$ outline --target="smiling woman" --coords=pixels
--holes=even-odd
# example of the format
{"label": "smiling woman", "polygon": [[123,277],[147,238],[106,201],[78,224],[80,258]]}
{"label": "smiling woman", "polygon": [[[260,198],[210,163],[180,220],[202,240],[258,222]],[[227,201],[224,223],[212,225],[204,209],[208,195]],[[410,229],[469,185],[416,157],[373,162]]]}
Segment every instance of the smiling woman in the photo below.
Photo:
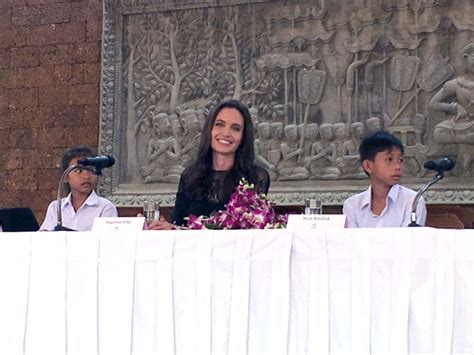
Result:
{"label": "smiling woman", "polygon": [[244,123],[244,119],[241,113],[237,109],[231,108],[224,108],[219,113],[212,128],[211,135],[211,145],[213,152],[213,167],[217,170],[228,170],[233,166],[235,154],[242,140]]}
{"label": "smiling woman", "polygon": [[254,141],[253,125],[249,111],[245,105],[239,101],[233,100],[226,100],[217,105],[209,114],[203,126],[197,158],[181,175],[174,210],[172,214],[172,223],[165,221],[154,221],[147,228],[152,229],[173,229],[175,225],[182,225],[186,223],[185,218],[191,214],[208,216],[214,211],[222,210],[242,178],[255,185],[257,192],[262,193],[267,193],[270,185],[270,179],[267,171],[255,164]]}

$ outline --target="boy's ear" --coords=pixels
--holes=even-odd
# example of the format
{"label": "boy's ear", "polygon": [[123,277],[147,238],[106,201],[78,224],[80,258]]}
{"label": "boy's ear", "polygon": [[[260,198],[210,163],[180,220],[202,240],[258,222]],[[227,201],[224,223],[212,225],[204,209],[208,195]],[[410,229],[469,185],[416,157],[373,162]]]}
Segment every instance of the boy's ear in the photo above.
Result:
{"label": "boy's ear", "polygon": [[362,165],[362,166],[365,172],[370,174],[372,170],[372,162],[370,160],[367,159],[363,160]]}

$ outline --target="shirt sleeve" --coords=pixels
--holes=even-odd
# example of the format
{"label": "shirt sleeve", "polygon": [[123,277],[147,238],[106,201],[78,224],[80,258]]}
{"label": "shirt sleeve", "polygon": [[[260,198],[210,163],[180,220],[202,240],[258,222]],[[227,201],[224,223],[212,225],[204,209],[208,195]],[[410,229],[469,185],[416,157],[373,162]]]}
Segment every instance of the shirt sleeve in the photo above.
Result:
{"label": "shirt sleeve", "polygon": [[259,193],[263,193],[267,194],[270,186],[270,178],[268,173],[267,170],[259,166],[258,165],[256,172],[256,180],[257,178],[256,184],[256,188]]}
{"label": "shirt sleeve", "polygon": [[115,206],[111,202],[107,200],[108,203],[105,205],[99,217],[116,217],[118,216],[118,212]]}
{"label": "shirt sleeve", "polygon": [[184,189],[184,178],[182,174],[179,182],[178,189],[176,196],[175,205],[172,214],[172,222],[178,225],[184,225],[184,218],[188,216],[188,208],[189,202],[186,196]]}
{"label": "shirt sleeve", "polygon": [[40,228],[39,231],[53,231],[57,223],[57,210],[56,205],[57,207],[57,201],[52,201],[49,205],[47,211],[45,219]]}
{"label": "shirt sleeve", "polygon": [[348,199],[344,201],[343,206],[343,213],[346,217],[346,225],[345,223],[346,228],[357,228],[358,226],[356,218],[356,214],[355,207],[354,203],[349,199]]}

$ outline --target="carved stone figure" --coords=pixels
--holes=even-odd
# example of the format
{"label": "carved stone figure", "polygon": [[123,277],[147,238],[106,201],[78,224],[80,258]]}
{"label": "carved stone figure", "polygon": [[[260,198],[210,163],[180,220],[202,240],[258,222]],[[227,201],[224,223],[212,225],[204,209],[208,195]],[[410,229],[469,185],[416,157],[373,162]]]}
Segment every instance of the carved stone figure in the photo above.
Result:
{"label": "carved stone figure", "polygon": [[359,160],[354,157],[349,155],[349,151],[346,149],[347,145],[346,143],[349,141],[349,136],[350,132],[347,124],[343,123],[337,123],[333,125],[334,138],[334,142],[336,154],[336,159],[335,164],[340,170],[342,174],[346,175],[358,169],[360,165]]}
{"label": "carved stone figure", "polygon": [[257,137],[254,142],[255,150],[255,155],[257,163],[264,167],[268,170],[272,177],[276,177],[276,166],[268,160],[268,155],[270,148],[271,131],[271,127],[269,122],[260,122],[257,127]]}
{"label": "carved stone figure", "polygon": [[145,183],[162,182],[168,182],[175,183],[179,182],[180,175],[184,168],[179,164],[180,152],[179,142],[172,136],[170,136],[171,130],[171,126],[166,113],[160,113],[153,116],[152,120],[153,124],[152,128],[154,135],[148,143],[147,152],[147,164],[141,168]]}
{"label": "carved stone figure", "polygon": [[311,148],[309,154],[303,158],[303,162],[305,167],[310,173],[310,178],[314,177],[318,177],[321,172],[322,163],[318,160],[325,158],[326,151],[323,147],[319,138],[319,126],[317,124],[311,132]]}
{"label": "carved stone figure", "polygon": [[181,123],[177,114],[171,114],[168,116],[171,127],[172,134],[175,139],[179,142],[181,142],[182,138],[182,128]]}
{"label": "carved stone figure", "polygon": [[304,136],[303,153],[303,157],[305,158],[310,156],[312,144],[316,141],[319,133],[319,127],[317,123],[308,123],[304,129]]}
{"label": "carved stone figure", "polygon": [[270,176],[272,180],[278,180],[278,171],[277,167],[282,158],[281,145],[281,141],[282,143],[284,137],[283,126],[283,122],[272,122],[270,125],[270,129],[271,135],[268,153],[267,154],[267,158],[270,163],[276,168],[270,171],[269,172]]}
{"label": "carved stone figure", "polygon": [[336,152],[336,156],[337,158],[341,158],[345,155],[344,148],[344,143],[349,137],[349,133],[348,126],[344,123],[337,123],[333,124],[334,141]]}
{"label": "carved stone figure", "polygon": [[412,124],[413,119],[417,119],[423,121],[420,117],[414,117],[412,120],[406,118],[398,121],[400,125],[388,128],[390,129],[388,130],[400,139],[404,146],[405,152],[404,156],[405,160],[405,175],[411,176],[415,176],[419,175],[424,176],[425,170],[423,167],[424,162],[427,161],[428,151],[428,146],[422,144],[421,138],[423,133],[423,128]]}
{"label": "carved stone figure", "polygon": [[341,171],[335,165],[337,157],[336,152],[336,147],[334,141],[333,128],[332,124],[327,123],[320,126],[320,134],[321,140],[313,143],[310,156],[306,161],[306,165],[309,165],[310,173],[311,171],[310,179],[336,179],[340,177]]}
{"label": "carved stone figure", "polygon": [[181,113],[180,119],[183,127],[183,131],[181,143],[181,164],[185,167],[192,161],[194,160],[198,150],[199,142],[201,134],[201,125],[198,119],[197,112],[193,109],[188,109]]}
{"label": "carved stone figure", "polygon": [[452,116],[435,126],[433,134],[434,140],[441,144],[458,144],[458,160],[457,164],[462,166],[464,174],[468,173],[471,165],[474,145],[474,43],[470,43],[463,48],[463,62],[465,69],[465,73],[452,80],[446,82],[438,92],[433,97],[430,102],[430,108],[441,111]]}
{"label": "carved stone figure", "polygon": [[254,107],[250,107],[249,110],[249,112],[251,116],[254,127],[254,128],[256,131],[259,123],[258,109]]}
{"label": "carved stone figure", "polygon": [[291,124],[284,127],[284,131],[285,141],[281,144],[282,160],[278,166],[279,180],[299,180],[308,178],[309,174],[308,170],[304,167],[299,166],[298,160],[304,151],[299,147],[298,126]]}
{"label": "carved stone figure", "polygon": [[[353,122],[350,127],[350,137],[346,138],[343,144],[342,164],[339,165],[344,175],[345,176],[357,179],[366,178],[366,175],[361,165],[359,153],[358,149],[361,142],[365,135],[365,127],[363,123],[359,122]],[[347,134],[344,135],[347,137]]]}
{"label": "carved stone figure", "polygon": [[367,119],[366,122],[367,134],[375,133],[376,132],[382,130],[383,126],[382,124],[382,120],[378,117],[374,116]]}
{"label": "carved stone figure", "polygon": [[350,129],[351,133],[350,134],[350,139],[344,142],[344,149],[345,155],[349,155],[358,156],[358,149],[361,142],[365,135],[365,125],[361,122],[355,122],[351,124]]}

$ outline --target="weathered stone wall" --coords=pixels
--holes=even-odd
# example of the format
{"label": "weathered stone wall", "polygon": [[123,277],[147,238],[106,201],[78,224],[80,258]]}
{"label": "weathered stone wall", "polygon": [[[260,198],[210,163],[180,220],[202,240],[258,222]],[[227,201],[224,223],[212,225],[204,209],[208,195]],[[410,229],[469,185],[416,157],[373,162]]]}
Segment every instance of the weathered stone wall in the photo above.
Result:
{"label": "weathered stone wall", "polygon": [[100,62],[100,50],[102,23],[102,2],[98,0],[0,0],[0,207],[26,206],[32,208],[38,219],[42,222],[48,203],[56,197],[59,174],[58,166],[63,150],[76,144],[88,144],[94,147],[98,145]]}
{"label": "weathered stone wall", "polygon": [[422,167],[426,161],[448,155],[457,161],[456,167],[443,182],[426,193],[427,201],[433,203],[471,203],[474,199],[474,63],[474,3],[470,0],[305,0],[286,1],[244,0],[181,0],[105,0],[101,124],[101,149],[117,158],[118,164],[104,173],[102,192],[120,206],[138,206],[151,195],[158,195],[163,205],[173,205],[179,175],[195,157],[200,130],[207,111],[220,100],[230,98],[242,100],[250,107],[257,133],[256,148],[258,161],[271,173],[270,198],[279,205],[298,205],[310,193],[319,193],[326,204],[339,205],[349,196],[367,187],[367,178],[360,165],[357,149],[364,134],[384,129],[400,137],[405,146],[406,170],[402,183],[417,189],[431,175]]}

